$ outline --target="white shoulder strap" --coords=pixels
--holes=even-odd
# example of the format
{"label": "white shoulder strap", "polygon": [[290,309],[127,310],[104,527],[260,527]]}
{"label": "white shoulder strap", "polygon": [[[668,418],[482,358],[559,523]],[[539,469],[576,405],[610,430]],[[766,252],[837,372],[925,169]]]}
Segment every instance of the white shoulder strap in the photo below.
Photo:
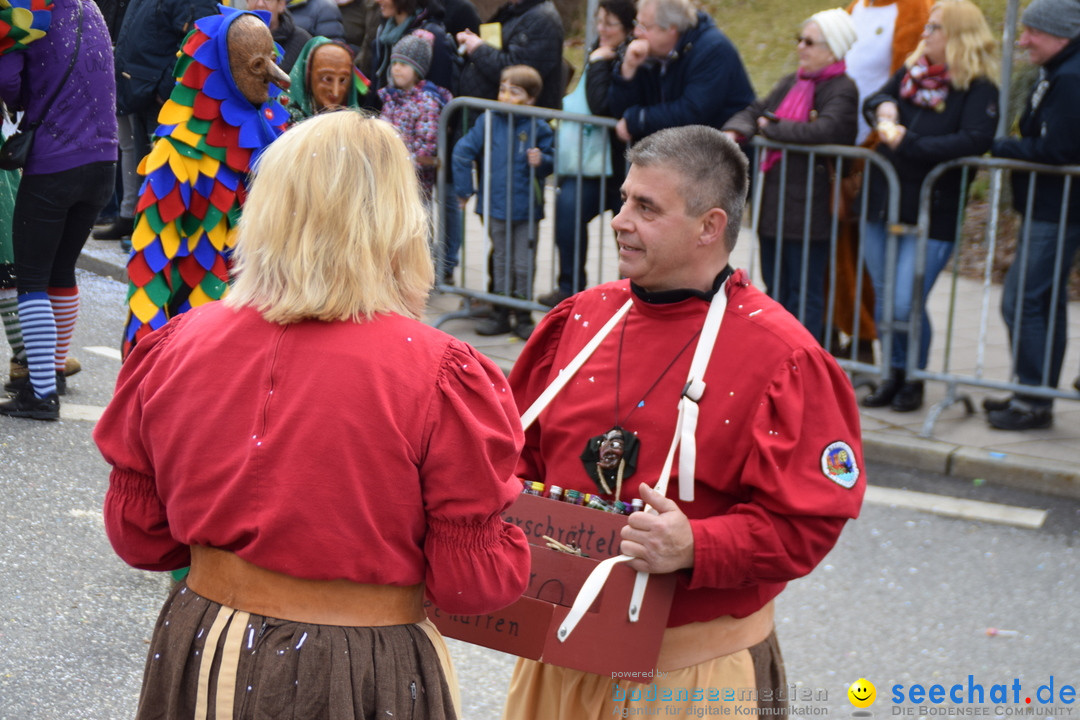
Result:
{"label": "white shoulder strap", "polygon": [[[679,403],[679,412],[672,442],[659,478],[654,489],[665,496],[676,449],[681,445],[679,468],[680,482],[680,499],[691,502],[694,498],[693,487],[696,459],[696,431],[698,416],[698,403],[705,390],[704,375],[711,357],[727,305],[726,282],[713,297],[695,352],[684,391]],[[630,556],[620,555],[602,562],[594,569],[581,588],[567,616],[558,629],[557,638],[565,642],[597,597],[615,563],[630,561]],[[631,622],[638,621],[649,575],[644,572],[638,572],[628,608],[628,617]],[[652,507],[646,506],[645,511],[657,513]]]}
{"label": "white shoulder strap", "polygon": [[555,379],[523,414],[521,418],[523,429],[527,430],[551,401],[569,381],[621,319],[626,315],[633,303],[633,299],[628,299],[600,330],[582,349],[560,373]]}

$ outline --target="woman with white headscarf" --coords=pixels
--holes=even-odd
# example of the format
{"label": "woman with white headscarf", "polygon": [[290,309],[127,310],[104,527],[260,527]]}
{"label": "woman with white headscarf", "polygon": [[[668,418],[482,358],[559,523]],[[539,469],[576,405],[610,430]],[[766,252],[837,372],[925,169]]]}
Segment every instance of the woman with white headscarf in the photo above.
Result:
{"label": "woman with white headscarf", "polygon": [[[829,239],[832,225],[830,179],[835,170],[826,158],[815,156],[812,185],[807,184],[809,155],[790,151],[785,163],[779,150],[761,153],[759,182],[763,182],[759,226],[762,272],[769,294],[800,319],[806,328],[821,341],[823,332],[825,276],[828,271]],[[849,14],[838,8],[816,13],[805,21],[797,38],[798,70],[780,80],[771,92],[731,118],[722,129],[734,139],[742,142],[757,134],[774,141],[798,144],[853,144],[857,132],[858,92],[854,83],[845,73],[844,56],[857,37]],[[801,285],[804,253],[808,264],[805,289]],[[808,223],[805,211],[808,201],[811,206]],[[783,208],[783,228],[778,226]]]}

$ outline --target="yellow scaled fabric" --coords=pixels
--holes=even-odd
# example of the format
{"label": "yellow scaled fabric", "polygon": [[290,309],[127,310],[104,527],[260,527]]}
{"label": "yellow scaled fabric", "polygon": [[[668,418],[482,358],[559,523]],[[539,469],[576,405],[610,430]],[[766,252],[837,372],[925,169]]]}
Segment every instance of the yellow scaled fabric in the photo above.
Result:
{"label": "yellow scaled fabric", "polygon": [[228,228],[226,227],[227,219],[224,215],[219,222],[212,228],[208,229],[205,233],[208,240],[217,251],[222,252],[225,248],[229,238]]}
{"label": "yellow scaled fabric", "polygon": [[[208,296],[204,291],[201,286],[195,286],[190,293],[188,300],[192,308],[215,301],[215,299]],[[222,294],[222,298],[226,296],[228,292],[228,286],[226,286]]]}
{"label": "yellow scaled fabric", "polygon": [[209,155],[204,154],[198,161],[198,170],[203,175],[212,178],[216,178],[221,164],[218,160]]}
{"label": "yellow scaled fabric", "polygon": [[151,301],[144,288],[140,288],[129,298],[129,306],[133,314],[143,323],[147,323],[159,313],[161,309]]}
{"label": "yellow scaled fabric", "polygon": [[168,125],[181,125],[193,117],[193,108],[179,104],[169,98],[164,104],[158,114],[158,120],[159,124]]}
{"label": "yellow scaled fabric", "polygon": [[140,214],[131,238],[133,250],[140,251],[152,243],[156,237],[156,233],[153,230],[146,214]]}
{"label": "yellow scaled fabric", "polygon": [[197,147],[200,139],[204,137],[189,130],[186,125],[177,125],[170,134],[170,137],[191,147]]}
{"label": "yellow scaled fabric", "polygon": [[175,258],[181,243],[181,239],[178,228],[175,221],[166,224],[162,229],[160,236],[163,252],[167,258]]}

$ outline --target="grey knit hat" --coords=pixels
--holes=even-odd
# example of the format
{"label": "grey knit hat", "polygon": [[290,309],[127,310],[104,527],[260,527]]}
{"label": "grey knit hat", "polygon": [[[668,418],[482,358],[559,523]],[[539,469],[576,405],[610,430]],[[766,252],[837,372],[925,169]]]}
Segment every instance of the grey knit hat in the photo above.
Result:
{"label": "grey knit hat", "polygon": [[427,30],[419,29],[404,37],[393,46],[391,57],[391,63],[396,62],[407,64],[413,68],[421,80],[425,78],[431,65],[434,40],[433,34]]}
{"label": "grey knit hat", "polygon": [[1080,35],[1080,0],[1033,0],[1023,13],[1021,17],[1021,23],[1031,28],[1042,31],[1060,38],[1072,39]]}

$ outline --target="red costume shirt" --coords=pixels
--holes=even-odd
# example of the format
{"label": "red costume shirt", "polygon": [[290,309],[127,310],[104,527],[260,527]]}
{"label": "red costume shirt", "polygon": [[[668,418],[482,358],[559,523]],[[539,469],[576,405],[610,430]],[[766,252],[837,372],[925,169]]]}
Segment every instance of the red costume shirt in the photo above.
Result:
{"label": "red costume shirt", "polygon": [[115,396],[93,434],[112,470],[105,505],[106,530],[118,555],[137,568],[166,571],[188,565],[190,544],[227,549],[258,566],[302,578],[405,586],[426,580],[428,597],[448,612],[483,613],[505,606],[522,594],[528,577],[529,555],[523,532],[499,518],[522,488],[513,475],[522,437],[513,399],[500,370],[465,344],[419,322],[395,315],[381,315],[369,322],[304,322],[288,325],[269,324],[255,311],[212,303],[187,312],[138,343],[120,371]]}
{"label": "red costume shirt", "polygon": [[[749,284],[741,270],[727,282],[728,304],[705,377],[706,389],[700,401],[694,502],[675,501],[690,519],[694,538],[694,568],[681,573],[668,622],[671,627],[728,615],[744,618],[762,607],[792,579],[808,574],[833,546],[846,520],[857,516],[864,491],[859,415],[850,381],[824,349],[782,307]],[[636,472],[623,482],[623,500],[636,497],[639,482],[655,485],[674,434],[679,400],[709,303],[696,296],[665,304],[648,303],[633,293],[627,280],[590,288],[557,306],[536,329],[509,377],[520,408],[525,410],[630,296],[635,302],[623,322],[617,325],[528,431],[518,473],[524,478],[594,493],[599,492],[579,458],[588,440],[619,424],[641,440]],[[677,462],[669,486],[670,497],[678,496]],[[617,391],[620,418],[614,417]]]}

